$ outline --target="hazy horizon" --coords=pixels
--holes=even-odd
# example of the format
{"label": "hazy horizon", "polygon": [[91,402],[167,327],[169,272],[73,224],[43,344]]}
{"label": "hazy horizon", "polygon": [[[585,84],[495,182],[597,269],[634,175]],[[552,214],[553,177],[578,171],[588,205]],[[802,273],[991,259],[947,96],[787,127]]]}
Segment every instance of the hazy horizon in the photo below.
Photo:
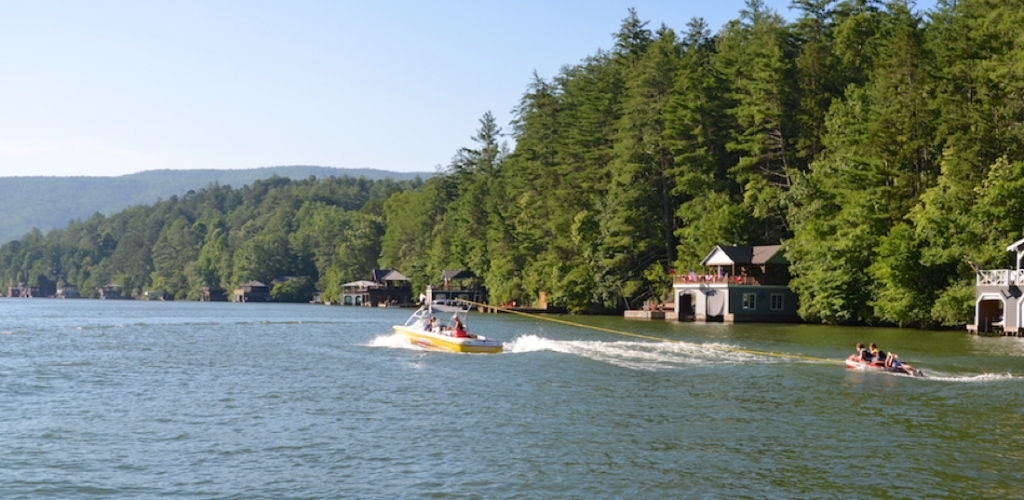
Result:
{"label": "hazy horizon", "polygon": [[116,178],[130,176],[152,172],[175,171],[223,171],[238,172],[255,170],[300,167],[307,167],[329,169],[334,169],[342,171],[375,171],[405,175],[414,174],[428,174],[432,175],[437,172],[433,170],[413,171],[403,172],[399,171],[375,168],[351,168],[320,165],[273,165],[267,166],[228,168],[156,168],[127,173],[110,175],[106,174],[0,174],[0,178],[29,177],[54,177],[58,178],[73,177],[85,177]]}

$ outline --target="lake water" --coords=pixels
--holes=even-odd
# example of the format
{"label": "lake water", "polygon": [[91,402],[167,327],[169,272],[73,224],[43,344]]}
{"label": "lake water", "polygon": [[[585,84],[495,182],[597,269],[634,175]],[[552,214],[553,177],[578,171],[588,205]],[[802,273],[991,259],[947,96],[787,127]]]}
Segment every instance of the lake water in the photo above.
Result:
{"label": "lake water", "polygon": [[[687,343],[658,342],[511,315],[471,315],[470,330],[505,340],[505,354],[465,355],[423,351],[393,337],[391,325],[403,322],[412,310],[353,308],[286,304],[170,303],[0,298],[0,498],[424,498],[433,499],[578,498],[1024,498],[1024,338],[972,337],[964,333],[793,325],[705,325],[569,316],[558,318]],[[858,341],[878,343],[931,375],[922,379],[845,369],[840,363]],[[825,363],[708,348],[721,346],[832,359]]]}

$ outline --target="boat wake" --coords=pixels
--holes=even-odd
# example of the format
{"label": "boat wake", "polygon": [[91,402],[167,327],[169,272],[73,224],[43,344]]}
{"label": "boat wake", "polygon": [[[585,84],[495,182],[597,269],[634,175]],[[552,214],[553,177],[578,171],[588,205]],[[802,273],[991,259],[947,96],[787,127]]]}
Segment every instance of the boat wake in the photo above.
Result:
{"label": "boat wake", "polygon": [[969,374],[961,375],[925,371],[925,376],[920,378],[921,380],[934,381],[964,383],[980,383],[997,382],[1013,380],[1018,378],[1009,373],[1001,374],[990,373],[978,374]]}
{"label": "boat wake", "polygon": [[765,364],[786,363],[786,359],[727,350],[736,347],[723,344],[709,344],[699,345],[665,342],[620,341],[616,342],[596,341],[561,341],[548,339],[531,334],[521,336],[505,344],[505,352],[514,354],[546,351],[570,354],[630,369],[654,371],[684,367],[758,363]]}
{"label": "boat wake", "polygon": [[370,347],[379,347],[405,349],[409,350],[426,351],[427,349],[412,343],[406,336],[397,333],[386,335],[381,335],[371,340],[367,345]]}
{"label": "boat wake", "polygon": [[[652,371],[670,370],[682,367],[703,367],[745,364],[784,364],[800,361],[796,359],[732,351],[740,346],[717,343],[709,343],[699,345],[669,342],[621,341],[566,341],[549,339],[533,334],[526,334],[504,344],[504,354],[520,354],[546,351],[573,355],[629,369]],[[1014,380],[1022,378],[1009,373],[960,374],[939,372],[925,368],[925,377],[916,378],[903,375],[886,373],[881,375],[911,378],[916,380],[961,383],[982,383]],[[429,350],[412,343],[403,335],[396,333],[374,337],[367,345],[371,347],[380,347],[422,351]],[[855,369],[855,371],[874,371]]]}

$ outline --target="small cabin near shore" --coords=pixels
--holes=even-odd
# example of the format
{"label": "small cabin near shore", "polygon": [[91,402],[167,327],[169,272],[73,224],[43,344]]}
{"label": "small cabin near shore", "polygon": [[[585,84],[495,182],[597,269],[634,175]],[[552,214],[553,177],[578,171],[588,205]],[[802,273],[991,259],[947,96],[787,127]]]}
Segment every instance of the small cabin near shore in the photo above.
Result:
{"label": "small cabin near shore", "polygon": [[441,278],[442,286],[428,285],[423,298],[428,302],[438,301],[455,303],[459,299],[480,303],[486,303],[487,297],[487,292],[476,275],[472,271],[461,269],[442,270]]}
{"label": "small cabin near shore", "polygon": [[99,298],[103,300],[116,300],[124,298],[122,294],[122,285],[112,283],[103,286],[95,288]]}
{"label": "small cabin near shore", "polygon": [[1010,336],[1024,336],[1024,294],[1021,289],[1024,284],[1024,271],[1021,266],[1024,259],[1024,238],[1008,246],[1006,251],[1015,254],[1015,269],[980,270],[976,269],[976,293],[974,323],[966,326],[969,333],[996,332]]}
{"label": "small cabin near shore", "polygon": [[379,269],[372,271],[370,280],[359,280],[342,284],[343,291],[341,301],[342,305],[357,306],[369,306],[384,307],[407,306],[412,303],[412,291],[410,279],[395,269]]}
{"label": "small cabin near shore", "polygon": [[43,295],[39,286],[31,286],[24,283],[20,283],[17,285],[10,284],[7,288],[7,296],[10,297],[30,298],[37,297],[42,297]]}
{"label": "small cabin near shore", "polygon": [[226,290],[220,287],[214,286],[205,286],[200,288],[200,302],[223,302],[227,301]]}
{"label": "small cabin near shore", "polygon": [[236,289],[233,296],[234,302],[268,302],[271,300],[270,293],[270,287],[264,283],[259,281],[251,281],[240,286],[240,288]]}
{"label": "small cabin near shore", "polygon": [[673,284],[676,320],[684,321],[709,322],[799,322],[797,297],[789,288],[789,264],[781,250],[781,245],[755,246],[732,246],[718,245],[703,259],[701,272],[691,271],[685,275],[676,275]]}
{"label": "small cabin near shore", "polygon": [[66,284],[57,288],[55,296],[57,298],[67,299],[74,298],[80,298],[80,293],[78,287],[74,285],[70,284]]}

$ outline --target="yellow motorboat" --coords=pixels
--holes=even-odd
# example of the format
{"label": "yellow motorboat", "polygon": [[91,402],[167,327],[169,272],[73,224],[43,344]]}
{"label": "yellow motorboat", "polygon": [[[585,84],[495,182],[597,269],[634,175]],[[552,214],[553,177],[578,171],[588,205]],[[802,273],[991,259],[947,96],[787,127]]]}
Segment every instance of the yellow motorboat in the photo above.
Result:
{"label": "yellow motorboat", "polygon": [[[502,342],[471,333],[465,329],[469,306],[456,303],[435,301],[420,308],[410,317],[404,325],[395,325],[393,330],[409,339],[412,343],[427,348],[454,352],[473,353],[501,353],[503,348]],[[446,322],[438,321],[435,315],[451,313],[451,318]]]}

